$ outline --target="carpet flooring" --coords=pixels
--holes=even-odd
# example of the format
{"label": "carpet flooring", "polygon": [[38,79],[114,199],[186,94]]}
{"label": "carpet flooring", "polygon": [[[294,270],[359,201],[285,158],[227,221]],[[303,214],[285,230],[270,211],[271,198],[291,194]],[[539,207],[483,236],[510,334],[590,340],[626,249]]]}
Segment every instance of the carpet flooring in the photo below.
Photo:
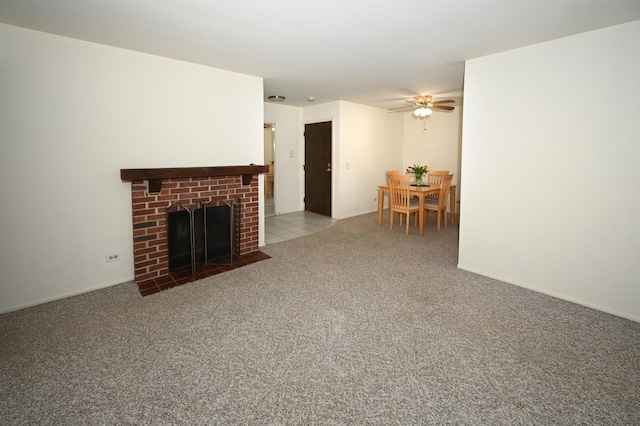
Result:
{"label": "carpet flooring", "polygon": [[402,227],[378,227],[375,213],[342,220],[327,230],[261,248],[271,259],[142,298],[133,282],[1,315],[0,320],[0,425],[207,424],[232,425],[394,425],[435,424],[492,425],[569,424],[640,425],[640,327],[638,323],[457,269],[457,226],[436,230],[432,215],[421,238],[414,226],[407,237]]}

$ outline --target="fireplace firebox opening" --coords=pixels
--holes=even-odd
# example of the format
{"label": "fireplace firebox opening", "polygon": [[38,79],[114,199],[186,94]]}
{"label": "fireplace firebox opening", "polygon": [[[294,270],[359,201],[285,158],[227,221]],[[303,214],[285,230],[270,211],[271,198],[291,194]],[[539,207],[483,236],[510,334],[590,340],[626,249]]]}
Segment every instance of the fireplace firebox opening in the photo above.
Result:
{"label": "fireplace firebox opening", "polygon": [[204,265],[232,265],[234,261],[240,254],[239,246],[240,232],[240,198],[226,201],[211,201],[207,203],[200,203],[194,207],[190,208],[181,204],[173,204],[167,208],[167,233],[169,273],[194,277]]}

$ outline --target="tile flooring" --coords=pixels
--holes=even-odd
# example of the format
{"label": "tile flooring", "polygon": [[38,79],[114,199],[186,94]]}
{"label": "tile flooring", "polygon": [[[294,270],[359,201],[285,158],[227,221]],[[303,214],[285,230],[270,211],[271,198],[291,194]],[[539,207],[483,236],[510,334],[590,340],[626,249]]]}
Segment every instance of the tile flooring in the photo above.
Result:
{"label": "tile flooring", "polygon": [[273,216],[265,217],[265,243],[266,245],[300,237],[324,230],[335,224],[337,220],[324,216],[306,211],[297,212]]}

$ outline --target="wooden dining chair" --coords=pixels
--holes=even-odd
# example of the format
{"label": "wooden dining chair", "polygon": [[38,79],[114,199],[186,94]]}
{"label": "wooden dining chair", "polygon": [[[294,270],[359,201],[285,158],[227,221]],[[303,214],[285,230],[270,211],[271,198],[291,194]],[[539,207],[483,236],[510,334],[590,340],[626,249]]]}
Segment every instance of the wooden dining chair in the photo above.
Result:
{"label": "wooden dining chair", "polygon": [[444,177],[445,176],[449,174],[449,170],[429,170],[428,174],[427,175],[427,182],[430,186],[434,186],[435,185],[439,186],[442,184]]}
{"label": "wooden dining chair", "polygon": [[447,216],[446,212],[448,196],[453,174],[446,174],[443,178],[437,198],[433,197],[425,197],[424,204],[425,213],[424,218],[425,224],[427,219],[429,211],[435,211],[437,216],[437,227],[439,231],[441,228],[441,218],[444,217],[445,228],[447,225]]}
{"label": "wooden dining chair", "polygon": [[398,176],[399,174],[399,170],[387,170],[385,176],[386,176],[387,184],[388,186],[389,182],[389,176]]}
{"label": "wooden dining chair", "polygon": [[399,213],[400,219],[400,224],[402,227],[403,216],[406,216],[406,228],[405,232],[408,236],[409,230],[409,221],[411,213],[415,214],[415,225],[417,225],[417,214],[420,210],[418,200],[410,196],[410,177],[407,175],[401,175],[388,175],[390,192],[389,203],[389,227],[391,231],[393,228],[394,214],[395,212]]}
{"label": "wooden dining chair", "polygon": [[[427,182],[430,187],[441,187],[444,177],[450,172],[447,170],[429,170],[427,177]],[[436,198],[439,196],[435,194],[431,194],[426,196],[429,198]]]}

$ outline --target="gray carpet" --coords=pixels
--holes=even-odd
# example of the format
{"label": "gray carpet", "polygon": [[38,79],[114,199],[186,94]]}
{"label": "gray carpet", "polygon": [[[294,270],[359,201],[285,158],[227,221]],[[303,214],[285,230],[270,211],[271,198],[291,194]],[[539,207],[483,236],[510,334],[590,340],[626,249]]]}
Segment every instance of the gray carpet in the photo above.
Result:
{"label": "gray carpet", "polygon": [[517,424],[640,424],[640,324],[456,269],[457,229],[454,225],[437,232],[432,215],[422,238],[412,226],[408,237],[402,228],[377,227],[375,213],[339,221],[330,230],[268,246],[262,250],[273,258],[143,299],[132,282],[0,316],[0,424],[223,424],[274,425]]}

